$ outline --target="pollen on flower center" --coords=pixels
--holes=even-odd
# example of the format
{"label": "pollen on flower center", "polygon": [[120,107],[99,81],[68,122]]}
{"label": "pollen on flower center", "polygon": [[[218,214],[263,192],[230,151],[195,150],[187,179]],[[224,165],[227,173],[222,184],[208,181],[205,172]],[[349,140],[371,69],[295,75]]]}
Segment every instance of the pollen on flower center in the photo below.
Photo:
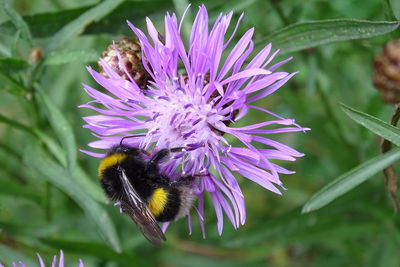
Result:
{"label": "pollen on flower center", "polygon": [[152,107],[153,113],[152,119],[148,119],[149,131],[153,136],[157,136],[158,140],[170,146],[182,146],[182,144],[205,144],[211,135],[215,134],[212,127],[212,122],[222,118],[210,103],[205,102],[201,96],[196,94],[188,94],[184,88],[177,87],[172,90],[165,90],[163,95],[154,97],[154,102]]}

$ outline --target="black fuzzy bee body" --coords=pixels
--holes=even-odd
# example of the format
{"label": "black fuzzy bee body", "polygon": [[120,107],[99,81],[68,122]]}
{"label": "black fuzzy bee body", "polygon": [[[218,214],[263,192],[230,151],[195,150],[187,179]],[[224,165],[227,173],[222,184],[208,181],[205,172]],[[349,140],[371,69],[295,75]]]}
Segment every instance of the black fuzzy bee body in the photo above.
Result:
{"label": "black fuzzy bee body", "polygon": [[139,149],[135,147],[120,144],[111,148],[107,154],[101,161],[99,167],[98,172],[104,192],[110,199],[121,203],[121,208],[124,213],[127,213],[138,226],[148,240],[157,246],[161,246],[161,241],[165,238],[158,226],[157,222],[165,222],[172,221],[184,216],[188,213],[193,201],[194,197],[192,193],[192,183],[194,179],[192,176],[184,176],[176,180],[172,180],[167,176],[160,173],[159,167],[159,163],[170,155],[173,150],[167,149],[163,149],[152,155],[151,159],[147,161],[144,158],[145,151]]}

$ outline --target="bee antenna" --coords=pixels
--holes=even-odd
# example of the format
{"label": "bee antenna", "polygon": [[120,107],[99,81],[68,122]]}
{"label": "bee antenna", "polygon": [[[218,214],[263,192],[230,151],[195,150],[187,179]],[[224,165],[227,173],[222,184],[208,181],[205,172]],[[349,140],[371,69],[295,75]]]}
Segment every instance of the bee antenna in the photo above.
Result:
{"label": "bee antenna", "polygon": [[130,138],[138,137],[142,136],[146,136],[146,134],[135,134],[137,135],[126,136],[122,137],[120,141],[120,146],[121,146],[124,140]]}

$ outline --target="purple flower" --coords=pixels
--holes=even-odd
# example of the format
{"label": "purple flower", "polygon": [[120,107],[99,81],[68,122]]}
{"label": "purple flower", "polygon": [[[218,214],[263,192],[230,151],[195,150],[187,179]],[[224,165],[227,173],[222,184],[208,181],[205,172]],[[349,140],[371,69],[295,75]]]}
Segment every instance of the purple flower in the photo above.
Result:
{"label": "purple flower", "polygon": [[[52,267],[57,267],[55,266],[64,267],[64,255],[62,249],[60,252],[60,257],[58,263],[57,262],[57,256],[54,256],[53,259],[51,266]],[[21,261],[17,263],[14,262],[12,263],[13,267],[30,267]],[[40,267],[46,267],[46,266],[43,260],[39,254],[37,254],[38,260],[39,258]],[[80,260],[78,267],[84,267],[82,260]],[[5,266],[0,263],[0,267],[4,267]]]}
{"label": "purple flower", "polygon": [[[204,237],[204,193],[210,194],[215,210],[218,222],[218,233],[222,233],[224,212],[235,228],[245,223],[246,215],[244,197],[233,173],[237,173],[271,191],[281,195],[279,187],[284,188],[278,175],[295,173],[276,164],[275,160],[293,161],[304,154],[265,136],[272,134],[309,130],[298,125],[291,119],[286,119],[254,104],[258,100],[272,94],[296,74],[276,70],[292,58],[270,65],[278,51],[271,54],[271,43],[262,49],[252,60],[248,58],[254,47],[252,40],[254,29],[249,29],[231,49],[227,49],[238,27],[243,15],[239,19],[231,34],[226,38],[233,12],[219,15],[211,29],[206,8],[201,6],[194,22],[189,40],[182,40],[180,33],[182,21],[178,24],[175,14],[165,16],[165,37],[161,38],[150,19],[146,19],[148,36],[129,22],[127,22],[141,43],[143,64],[152,78],[147,90],[141,90],[132,78],[125,80],[119,75],[102,59],[101,64],[109,78],[104,77],[89,67],[88,70],[95,80],[111,94],[105,94],[84,84],[85,90],[94,100],[83,106],[102,114],[82,118],[87,122],[84,127],[90,129],[99,140],[89,143],[90,148],[107,149],[120,142],[121,137],[140,132],[146,134],[125,140],[130,145],[156,151],[163,148],[188,147],[187,152],[174,155],[171,160],[162,165],[163,172],[173,177],[189,174],[196,175],[197,182],[194,187],[194,193],[198,196],[197,211]],[[250,110],[258,113],[264,119],[256,124],[239,127],[235,127],[235,123],[244,117]],[[240,146],[233,146],[225,137],[232,136],[241,142]],[[91,156],[100,157],[105,154],[83,151]],[[255,142],[264,145],[264,149],[256,149]],[[188,213],[189,228],[191,233],[191,217]],[[224,61],[222,53],[227,53]]]}

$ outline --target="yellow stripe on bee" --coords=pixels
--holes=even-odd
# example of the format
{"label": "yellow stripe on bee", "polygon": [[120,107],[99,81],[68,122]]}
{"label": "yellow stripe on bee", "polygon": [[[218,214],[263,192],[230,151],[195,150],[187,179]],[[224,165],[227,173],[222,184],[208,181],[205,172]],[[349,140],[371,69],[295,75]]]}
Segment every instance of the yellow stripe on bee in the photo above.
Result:
{"label": "yellow stripe on bee", "polygon": [[126,159],[127,155],[125,154],[112,154],[108,156],[107,156],[101,160],[98,170],[98,175],[101,179],[102,177],[102,173],[107,169],[118,164],[125,159]]}
{"label": "yellow stripe on bee", "polygon": [[147,205],[147,206],[154,216],[157,216],[161,214],[165,207],[167,203],[168,197],[168,192],[162,188],[158,188],[154,190],[153,194],[150,199]]}

